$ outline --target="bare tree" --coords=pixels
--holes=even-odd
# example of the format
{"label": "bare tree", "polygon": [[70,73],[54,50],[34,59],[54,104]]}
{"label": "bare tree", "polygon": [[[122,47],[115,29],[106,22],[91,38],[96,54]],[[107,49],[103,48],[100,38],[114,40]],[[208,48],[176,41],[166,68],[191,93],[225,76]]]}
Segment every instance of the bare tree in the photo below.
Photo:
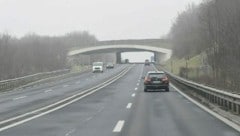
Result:
{"label": "bare tree", "polygon": [[0,35],[0,80],[5,79],[18,77],[39,72],[51,71],[59,69],[62,69],[66,67],[66,59],[67,51],[73,47],[77,46],[81,47],[91,45],[97,41],[95,37],[87,32],[75,32],[64,35],[66,36],[51,37],[47,36],[39,36],[35,34],[29,34],[19,39],[13,37],[7,34]]}
{"label": "bare tree", "polygon": [[240,56],[240,0],[207,0],[198,6],[192,6],[185,11],[179,15],[176,21],[173,25],[170,34],[169,34],[171,38],[174,45],[174,52],[178,58],[199,54],[197,53],[204,51],[207,53],[209,65],[213,68],[212,82],[213,84],[220,87],[226,87],[233,90],[239,90],[240,86],[238,82],[240,81],[240,60],[239,62]]}

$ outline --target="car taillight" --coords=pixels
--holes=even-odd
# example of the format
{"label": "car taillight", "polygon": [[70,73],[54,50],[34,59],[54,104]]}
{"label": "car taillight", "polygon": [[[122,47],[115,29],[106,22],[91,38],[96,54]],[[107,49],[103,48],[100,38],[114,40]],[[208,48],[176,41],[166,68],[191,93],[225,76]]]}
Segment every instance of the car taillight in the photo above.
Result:
{"label": "car taillight", "polygon": [[168,83],[169,81],[168,77],[166,77],[162,78],[162,80],[163,82]]}
{"label": "car taillight", "polygon": [[146,83],[151,82],[151,78],[147,77],[146,76],[144,82]]}

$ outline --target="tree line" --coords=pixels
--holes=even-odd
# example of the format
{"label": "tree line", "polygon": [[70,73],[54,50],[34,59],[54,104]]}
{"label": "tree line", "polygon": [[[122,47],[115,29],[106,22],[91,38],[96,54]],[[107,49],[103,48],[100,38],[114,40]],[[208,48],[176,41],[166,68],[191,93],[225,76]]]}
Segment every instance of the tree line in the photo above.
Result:
{"label": "tree line", "polygon": [[85,47],[89,45],[93,45],[97,40],[94,35],[92,35],[87,32],[81,32],[77,31],[66,34],[62,36],[41,36],[34,34],[28,34],[21,38],[17,38],[8,34],[0,34],[0,80],[19,77],[40,72],[52,71],[66,68],[68,66],[66,65],[67,59],[67,54],[68,50],[76,46]]}
{"label": "tree line", "polygon": [[174,47],[173,49],[175,57],[182,58],[187,58],[193,56],[202,52],[206,52],[208,65],[211,66],[212,71],[212,75],[210,76],[212,84],[222,87],[226,87],[232,90],[240,90],[240,83],[239,85],[240,78],[240,14],[240,0],[205,0],[199,6],[193,5],[189,5],[187,9],[183,12],[179,14],[176,20],[172,26],[169,36],[172,42]]}

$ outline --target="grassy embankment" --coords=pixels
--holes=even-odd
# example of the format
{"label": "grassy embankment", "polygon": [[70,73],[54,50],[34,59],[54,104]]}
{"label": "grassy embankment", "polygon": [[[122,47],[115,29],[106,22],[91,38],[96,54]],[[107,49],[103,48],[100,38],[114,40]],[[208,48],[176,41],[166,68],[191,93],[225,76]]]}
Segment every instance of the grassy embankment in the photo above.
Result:
{"label": "grassy embankment", "polygon": [[[181,58],[181,59],[173,57],[166,62],[165,64],[165,68],[169,70],[170,72],[172,71],[175,75],[179,75],[180,73],[180,69],[182,68],[186,68],[186,63],[187,61],[189,71],[188,73],[188,77],[189,79],[193,79],[198,78],[198,77],[203,75],[204,73],[200,70],[199,69],[203,64],[203,58],[207,57],[205,53],[200,53],[202,54],[199,54],[195,56],[189,58],[189,60],[184,59],[186,58]],[[172,66],[171,64],[172,62]]]}
{"label": "grassy embankment", "polygon": [[75,73],[78,72],[80,72],[88,69],[91,67],[88,65],[75,65],[71,67],[71,72],[74,72],[72,73],[76,72]]}

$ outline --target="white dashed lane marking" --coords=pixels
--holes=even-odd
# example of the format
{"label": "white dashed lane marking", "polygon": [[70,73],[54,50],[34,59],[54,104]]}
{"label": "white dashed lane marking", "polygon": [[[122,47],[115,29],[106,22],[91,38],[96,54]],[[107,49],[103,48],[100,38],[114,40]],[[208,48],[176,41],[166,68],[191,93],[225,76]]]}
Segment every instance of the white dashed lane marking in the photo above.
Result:
{"label": "white dashed lane marking", "polygon": [[28,97],[26,96],[21,96],[19,97],[13,98],[13,100],[17,100],[22,99]]}
{"label": "white dashed lane marking", "polygon": [[65,136],[69,136],[76,131],[74,130],[76,129],[73,129],[71,130],[65,134]]}
{"label": "white dashed lane marking", "polygon": [[70,86],[68,85],[63,85],[64,88]]}
{"label": "white dashed lane marking", "polygon": [[53,91],[52,89],[48,89],[48,90],[43,91],[46,93]]}
{"label": "white dashed lane marking", "polygon": [[102,110],[103,112],[104,106],[100,108],[97,110],[97,113],[101,112]]}
{"label": "white dashed lane marking", "polygon": [[134,93],[130,96],[135,97],[137,95]]}
{"label": "white dashed lane marking", "polygon": [[135,88],[136,91],[138,88]]}
{"label": "white dashed lane marking", "polygon": [[92,119],[94,117],[90,117],[85,120],[88,121]]}
{"label": "white dashed lane marking", "polygon": [[76,83],[75,81],[75,84],[79,84],[80,82],[81,81],[77,81]]}
{"label": "white dashed lane marking", "polygon": [[240,128],[238,124],[237,124],[222,116],[206,107],[192,98],[185,94],[180,90],[172,84],[170,84],[177,92],[190,101],[196,105],[203,110],[207,112],[213,116],[217,118],[226,124],[233,128],[239,132],[240,132]]}
{"label": "white dashed lane marking", "polygon": [[126,107],[128,109],[130,109],[132,107],[132,103],[128,103]]}
{"label": "white dashed lane marking", "polygon": [[113,132],[121,132],[122,129],[124,125],[125,121],[123,120],[119,120],[115,127],[114,126]]}

